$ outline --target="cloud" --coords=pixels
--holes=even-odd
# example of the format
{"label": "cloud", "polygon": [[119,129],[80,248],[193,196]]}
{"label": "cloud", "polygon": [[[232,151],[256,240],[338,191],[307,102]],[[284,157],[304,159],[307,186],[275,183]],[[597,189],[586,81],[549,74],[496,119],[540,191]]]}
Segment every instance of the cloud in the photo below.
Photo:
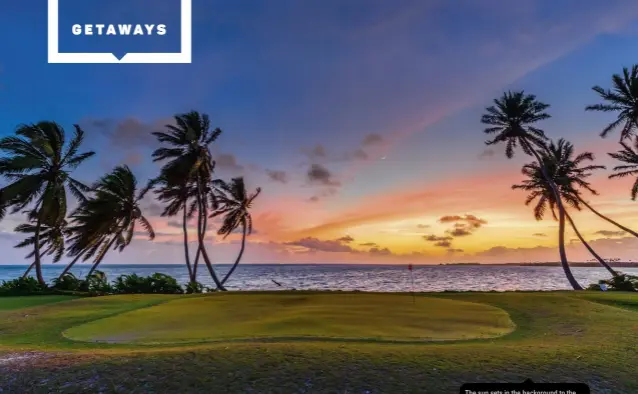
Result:
{"label": "cloud", "polygon": [[315,195],[309,198],[310,203],[311,202],[318,202],[319,200],[333,196],[337,193],[337,189],[334,187],[329,187],[322,190],[321,190]]}
{"label": "cloud", "polygon": [[422,224],[417,224],[417,226],[416,227],[420,229],[426,229],[431,227],[430,225]]}
{"label": "cloud", "polygon": [[215,163],[217,168],[233,171],[242,171],[245,167],[239,164],[236,158],[233,154],[228,154],[222,153],[214,157]]}
{"label": "cloud", "polygon": [[467,214],[463,216],[456,215],[452,215],[442,216],[439,220],[440,223],[446,223],[465,222],[470,226],[474,228],[479,228],[483,225],[487,224],[488,222],[473,215]]}
{"label": "cloud", "polygon": [[128,153],[124,160],[124,163],[130,166],[134,166],[139,164],[143,161],[143,157],[141,153],[137,152],[130,152],[132,153]]}
{"label": "cloud", "polygon": [[451,241],[453,238],[450,236],[443,236],[429,235],[427,236],[423,236],[423,239],[429,242],[446,241]]}
{"label": "cloud", "polygon": [[463,227],[456,227],[452,230],[449,230],[445,232],[451,235],[451,236],[456,237],[468,236],[472,234],[472,232],[469,228]]}
{"label": "cloud", "polygon": [[308,237],[295,241],[285,243],[285,245],[294,246],[298,246],[306,248],[312,250],[328,252],[343,252],[356,253],[357,251],[349,246],[344,244],[338,240],[321,240],[317,238],[311,237]]}
{"label": "cloud", "polygon": [[348,235],[345,236],[337,239],[338,242],[345,243],[350,243],[354,241],[354,238]]}
{"label": "cloud", "polygon": [[373,247],[377,247],[378,249],[379,245],[373,242],[368,242],[366,243],[362,243],[358,245],[362,246]]}
{"label": "cloud", "polygon": [[392,255],[392,252],[387,248],[380,249],[376,247],[374,247],[370,249],[368,253],[375,255],[386,256]]}
{"label": "cloud", "polygon": [[277,182],[285,184],[288,182],[288,174],[284,171],[272,170],[266,169],[266,174],[268,175],[269,179],[275,182]]}
{"label": "cloud", "polygon": [[461,253],[465,251],[462,249],[454,248],[450,248],[446,250],[448,251],[447,252],[451,254],[457,253]]}
{"label": "cloud", "polygon": [[341,186],[340,182],[336,181],[333,176],[333,175],[327,168],[320,164],[312,164],[307,173],[307,179],[311,184],[315,184],[327,186]]}
{"label": "cloud", "polygon": [[180,228],[180,230],[183,226],[184,225],[180,222],[175,220],[169,220],[167,223],[167,224],[169,227]]}
{"label": "cloud", "polygon": [[479,159],[488,158],[490,158],[494,156],[495,155],[495,151],[493,149],[489,148],[481,152],[478,156]]}
{"label": "cloud", "polygon": [[151,132],[165,131],[165,125],[174,123],[173,118],[162,119],[151,122],[145,122],[133,117],[128,117],[120,120],[111,119],[89,118],[83,120],[79,122],[80,126],[87,132],[87,138],[97,131],[101,135],[107,138],[109,143],[120,148],[129,149],[142,147],[155,149],[160,145],[155,136]]}
{"label": "cloud", "polygon": [[449,241],[439,241],[434,244],[434,246],[438,247],[447,248],[451,247],[451,242]]}
{"label": "cloud", "polygon": [[534,235],[532,236],[541,237],[545,237],[548,235],[544,233],[535,233],[531,235]]}
{"label": "cloud", "polygon": [[626,232],[621,230],[622,231],[614,231],[604,230],[600,230],[594,233],[595,234],[602,235],[606,237],[613,237],[622,236],[626,235]]}
{"label": "cloud", "polygon": [[371,133],[371,134],[366,135],[363,140],[362,143],[363,146],[369,146],[382,144],[384,141],[383,137],[379,134],[375,133]]}

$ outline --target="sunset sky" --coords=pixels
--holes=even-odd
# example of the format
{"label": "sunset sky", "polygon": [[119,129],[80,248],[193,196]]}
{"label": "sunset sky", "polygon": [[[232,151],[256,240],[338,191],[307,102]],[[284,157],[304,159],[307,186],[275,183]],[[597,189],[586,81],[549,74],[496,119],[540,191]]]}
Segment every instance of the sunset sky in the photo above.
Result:
{"label": "sunset sky", "polygon": [[[550,105],[551,119],[541,124],[548,136],[568,138],[579,151],[594,151],[598,164],[615,165],[606,153],[618,150],[618,134],[602,139],[598,134],[614,116],[585,112],[585,106],[599,101],[591,86],[610,87],[612,75],[638,60],[638,3],[634,0],[309,0],[235,1],[193,0],[193,64],[173,65],[46,64],[46,0],[25,0],[2,5],[0,24],[0,40],[0,135],[12,134],[17,124],[53,119],[69,130],[78,122],[87,131],[87,147],[98,154],[75,174],[89,184],[117,164],[128,163],[142,182],[156,175],[158,168],[149,155],[157,145],[150,133],[171,121],[172,115],[194,109],[208,114],[223,134],[213,147],[220,179],[243,175],[251,188],[263,188],[254,209],[255,232],[249,239],[245,263],[404,263],[557,261],[557,223],[548,216],[538,223],[524,203],[525,194],[510,187],[523,180],[519,167],[531,160],[520,153],[512,160],[506,159],[502,147],[487,149],[480,119],[485,107],[506,89],[524,89]],[[180,218],[160,218],[161,207],[150,198],[143,204],[159,235],[153,243],[139,238],[123,253],[111,252],[104,263],[183,263]],[[608,180],[609,169],[591,178],[600,195],[589,199],[596,208],[630,227],[638,228],[638,203],[630,200],[631,179]],[[583,234],[605,258],[638,259],[638,242],[585,211],[572,214]],[[12,249],[20,239],[12,230],[23,218],[11,216],[0,223],[1,264],[22,264],[26,251]],[[128,0],[139,18],[172,19],[169,0]],[[214,239],[212,227],[208,241],[212,258],[218,262],[231,262],[238,250],[238,238]],[[568,230],[569,260],[580,261],[590,258]],[[110,2],[95,2],[95,7],[113,10]]]}

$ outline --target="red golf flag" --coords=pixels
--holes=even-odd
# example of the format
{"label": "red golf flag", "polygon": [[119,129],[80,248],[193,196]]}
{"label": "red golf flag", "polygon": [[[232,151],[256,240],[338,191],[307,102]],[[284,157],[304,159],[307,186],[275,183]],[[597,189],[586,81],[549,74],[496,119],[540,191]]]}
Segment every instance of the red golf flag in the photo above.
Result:
{"label": "red golf flag", "polygon": [[413,267],[412,264],[409,264],[408,266],[408,270],[412,271]]}

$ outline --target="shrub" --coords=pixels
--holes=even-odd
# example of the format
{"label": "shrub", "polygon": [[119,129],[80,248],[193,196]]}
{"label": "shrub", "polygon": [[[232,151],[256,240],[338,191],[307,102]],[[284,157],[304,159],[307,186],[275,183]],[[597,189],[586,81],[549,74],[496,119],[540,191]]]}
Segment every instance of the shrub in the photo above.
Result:
{"label": "shrub", "polygon": [[203,293],[206,288],[205,287],[202,283],[198,282],[189,282],[185,287],[185,291],[187,294],[202,293]]}
{"label": "shrub", "polygon": [[181,294],[185,292],[174,277],[160,273],[156,273],[148,277],[142,277],[136,274],[122,275],[117,278],[114,283],[113,288],[117,293],[140,294]]}
{"label": "shrub", "polygon": [[601,291],[601,285],[606,285],[608,291],[626,291],[633,292],[638,291],[638,276],[636,276],[625,274],[621,274],[610,279],[606,280],[601,280],[596,284],[592,284],[586,288],[589,290],[594,290]]}
{"label": "shrub", "polygon": [[73,273],[67,273],[61,277],[57,278],[53,280],[53,288],[57,290],[70,291],[81,291],[84,284],[84,280],[77,278]]}
{"label": "shrub", "polygon": [[113,288],[109,282],[108,282],[106,274],[104,272],[96,270],[91,275],[87,277],[83,284],[82,290],[87,291],[91,293],[96,293],[100,294],[109,293],[113,292]]}
{"label": "shrub", "polygon": [[20,278],[8,281],[3,281],[0,287],[0,295],[22,295],[41,294],[47,291],[49,287],[41,285],[37,280],[32,277],[27,277],[25,278]]}

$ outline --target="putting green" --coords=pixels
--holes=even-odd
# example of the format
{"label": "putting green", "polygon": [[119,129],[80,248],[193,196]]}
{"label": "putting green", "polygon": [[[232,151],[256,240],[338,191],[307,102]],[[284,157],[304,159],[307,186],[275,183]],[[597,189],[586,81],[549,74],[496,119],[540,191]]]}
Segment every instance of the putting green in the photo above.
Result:
{"label": "putting green", "polygon": [[224,294],[180,299],[94,321],[67,329],[64,336],[75,341],[142,344],[176,344],[180,343],[250,339],[336,339],[394,341],[428,341],[461,340],[496,337],[511,332],[515,327],[508,314],[499,308],[482,304],[438,298],[416,297],[415,303],[410,295],[347,294]]}

